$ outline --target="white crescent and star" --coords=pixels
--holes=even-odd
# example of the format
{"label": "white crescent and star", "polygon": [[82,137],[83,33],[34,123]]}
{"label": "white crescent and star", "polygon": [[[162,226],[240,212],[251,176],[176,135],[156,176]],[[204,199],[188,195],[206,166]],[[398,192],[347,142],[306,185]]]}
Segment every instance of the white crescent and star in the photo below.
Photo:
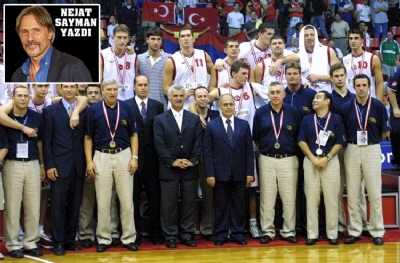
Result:
{"label": "white crescent and star", "polygon": [[159,16],[161,17],[165,17],[168,16],[169,12],[169,11],[168,7],[164,5],[160,5],[159,8],[163,8],[165,10],[165,14],[163,15],[162,16],[159,12]]}
{"label": "white crescent and star", "polygon": [[[192,13],[189,17],[188,20],[191,25],[197,25],[200,23],[195,23],[193,20],[194,17],[196,16],[200,17],[200,15],[196,13]],[[199,20],[204,23],[205,22],[205,18],[203,17],[202,16]]]}

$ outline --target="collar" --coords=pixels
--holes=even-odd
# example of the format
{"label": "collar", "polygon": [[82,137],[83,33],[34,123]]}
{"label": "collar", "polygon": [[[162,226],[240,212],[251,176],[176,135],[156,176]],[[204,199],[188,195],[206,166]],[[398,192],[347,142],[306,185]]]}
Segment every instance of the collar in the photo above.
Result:
{"label": "collar", "polygon": [[184,110],[183,109],[180,111],[179,112],[175,110],[171,107],[171,111],[173,114],[175,118],[178,114],[181,114],[182,118],[183,116],[183,112]]}
{"label": "collar", "polygon": [[[226,121],[228,118],[227,118],[222,115],[221,114],[221,118],[224,125],[227,125]],[[231,120],[231,127],[234,123],[234,116],[232,115],[229,119]]]}
{"label": "collar", "polygon": [[11,118],[26,118],[24,117],[29,116],[31,115],[31,111],[28,107],[27,112],[24,116],[16,116],[15,117],[14,112],[12,109],[9,115]]}
{"label": "collar", "polygon": [[300,88],[295,92],[291,92],[289,88],[287,86],[286,90],[285,88],[286,94],[290,95],[291,94],[296,94],[304,90],[304,86],[301,84]]}
{"label": "collar", "polygon": [[142,100],[145,104],[147,109],[148,105],[148,97],[143,100],[141,99],[137,96],[135,96],[135,99],[136,103],[139,107],[140,110],[141,108],[141,106]]}
{"label": "collar", "polygon": [[[40,61],[40,68],[45,67],[50,67],[51,60],[52,56],[53,48],[51,45],[50,47],[46,53],[42,58]],[[29,75],[29,71],[31,63],[31,60],[29,56],[22,66],[22,71],[25,75]]]}
{"label": "collar", "polygon": [[61,101],[63,104],[65,108],[69,108],[71,105],[73,109],[75,109],[77,100],[75,98],[75,101],[71,104],[64,99],[61,100]]}

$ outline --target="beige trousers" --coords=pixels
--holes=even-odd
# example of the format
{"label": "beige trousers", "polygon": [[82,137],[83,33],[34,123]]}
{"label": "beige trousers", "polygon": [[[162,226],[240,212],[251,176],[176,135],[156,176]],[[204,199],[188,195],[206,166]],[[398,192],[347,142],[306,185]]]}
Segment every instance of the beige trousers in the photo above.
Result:
{"label": "beige trousers", "polygon": [[348,200],[349,225],[348,230],[349,234],[357,237],[361,235],[363,225],[361,216],[360,205],[361,198],[360,189],[362,186],[362,181],[364,181],[368,196],[370,208],[370,234],[374,237],[383,237],[385,232],[384,227],[383,220],[381,190],[382,186],[381,173],[381,149],[379,144],[363,146],[349,144],[344,154]]}
{"label": "beige trousers", "polygon": [[[6,160],[3,170],[3,177],[5,196],[5,220],[6,226],[5,230],[6,236],[6,249],[10,251],[24,248],[28,250],[37,248],[37,243],[40,238],[39,230],[40,204],[40,191],[41,185],[39,160],[34,160],[26,162],[10,160]],[[25,235],[23,244],[18,241],[20,226],[20,214],[22,201],[23,202],[24,214],[24,221]]]}
{"label": "beige trousers", "polygon": [[260,182],[260,218],[261,228],[263,235],[267,235],[273,239],[275,236],[275,228],[274,224],[275,214],[275,207],[276,199],[278,192],[282,201],[283,207],[283,220],[284,218],[283,228],[280,232],[283,238],[296,235],[295,227],[296,209],[296,191],[298,175],[298,160],[296,156],[279,159],[265,156],[260,153],[259,162],[259,170],[260,174],[259,178]]}
{"label": "beige trousers", "polygon": [[98,207],[98,222],[96,235],[98,243],[107,245],[111,244],[112,239],[111,234],[111,208],[112,190],[114,183],[120,203],[120,214],[122,229],[121,242],[126,245],[135,241],[136,239],[136,231],[134,223],[133,196],[133,177],[128,170],[129,163],[131,158],[131,152],[130,147],[121,152],[116,154],[109,154],[95,151],[94,160],[93,160],[97,170],[97,174],[95,180],[96,195]]}
{"label": "beige trousers", "polygon": [[321,171],[315,168],[311,161],[306,156],[304,159],[304,174],[305,178],[304,183],[304,187],[307,203],[307,235],[308,239],[318,239],[319,235],[318,222],[318,212],[320,203],[321,191],[323,192],[326,218],[326,234],[329,239],[337,239],[338,231],[338,198],[337,198],[340,186],[340,167],[338,158],[336,155],[330,162],[329,160],[327,167]]}

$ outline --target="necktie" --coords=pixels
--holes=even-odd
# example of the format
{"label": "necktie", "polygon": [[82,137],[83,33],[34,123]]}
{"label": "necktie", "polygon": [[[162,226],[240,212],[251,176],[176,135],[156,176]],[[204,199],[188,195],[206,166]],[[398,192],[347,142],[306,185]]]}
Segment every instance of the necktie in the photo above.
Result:
{"label": "necktie", "polygon": [[234,146],[232,145],[233,143],[233,130],[231,124],[231,120],[229,119],[226,120],[227,126],[227,133],[231,146]]}
{"label": "necktie", "polygon": [[141,103],[142,109],[141,107],[141,112],[140,112],[142,117],[144,118],[142,119],[146,119],[146,114],[147,112],[146,105],[143,100]]}
{"label": "necktie", "polygon": [[73,110],[72,106],[69,106],[68,112],[69,116],[70,117],[71,117]]}

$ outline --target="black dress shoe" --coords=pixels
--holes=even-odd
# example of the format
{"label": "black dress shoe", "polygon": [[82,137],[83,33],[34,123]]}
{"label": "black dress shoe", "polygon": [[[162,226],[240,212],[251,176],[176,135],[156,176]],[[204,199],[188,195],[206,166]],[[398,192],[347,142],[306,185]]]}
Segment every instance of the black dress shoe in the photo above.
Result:
{"label": "black dress shoe", "polygon": [[54,255],[59,256],[65,255],[65,250],[63,245],[57,245],[53,246],[53,251]]}
{"label": "black dress shoe", "polygon": [[112,246],[118,246],[122,244],[122,243],[119,238],[112,238],[112,243],[111,241]]}
{"label": "black dress shoe", "polygon": [[10,257],[15,258],[23,258],[24,256],[23,252],[20,250],[13,250],[9,252]]}
{"label": "black dress shoe", "polygon": [[209,235],[204,235],[202,236],[204,240],[205,239],[209,241],[213,241],[214,239],[212,234],[207,234]]}
{"label": "black dress shoe", "polygon": [[318,239],[307,239],[306,241],[306,245],[315,245]]}
{"label": "black dress shoe", "polygon": [[293,236],[290,236],[282,239],[290,243],[298,243],[298,242],[297,238]]}
{"label": "black dress shoe", "polygon": [[344,238],[344,236],[345,236],[343,231],[338,231],[338,239]]}
{"label": "black dress shoe", "polygon": [[150,237],[150,239],[149,239],[151,243],[153,243],[155,245],[162,245],[163,243],[163,238],[160,236],[152,236],[154,237]]}
{"label": "black dress shoe", "polygon": [[241,240],[236,240],[236,243],[239,245],[247,245],[247,241],[243,239]]}
{"label": "black dress shoe", "polygon": [[79,251],[82,249],[75,244],[76,243],[70,242],[65,244],[64,245],[65,250],[74,251]]}
{"label": "black dress shoe", "polygon": [[124,245],[124,247],[131,251],[138,251],[139,249],[137,245],[134,243],[132,242],[126,245]]}
{"label": "black dress shoe", "polygon": [[105,252],[108,248],[109,246],[105,244],[99,244],[97,247],[96,252]]}
{"label": "black dress shoe", "polygon": [[27,250],[27,252],[28,252],[30,256],[36,257],[40,257],[44,255],[43,254],[38,248],[33,248],[35,249]]}
{"label": "black dress shoe", "polygon": [[369,231],[365,230],[363,230],[361,234],[361,236],[368,237],[372,237]]}
{"label": "black dress shoe", "polygon": [[260,244],[267,244],[271,242],[272,240],[270,236],[266,235],[264,236],[260,239]]}
{"label": "black dress shoe", "polygon": [[91,239],[84,239],[81,244],[82,246],[83,247],[88,248],[92,247],[93,243]]}
{"label": "black dress shoe", "polygon": [[338,245],[339,244],[338,239],[328,239],[329,244],[332,245]]}
{"label": "black dress shoe", "polygon": [[168,240],[166,242],[166,247],[169,248],[175,248],[177,247],[176,240],[172,239]]}
{"label": "black dress shoe", "polygon": [[188,238],[190,239],[183,240],[182,243],[183,244],[184,244],[189,247],[197,247],[197,246],[196,242],[192,239]]}
{"label": "black dress shoe", "polygon": [[215,240],[214,243],[215,246],[223,246],[223,245],[225,242],[221,240]]}
{"label": "black dress shoe", "polygon": [[353,244],[357,241],[361,239],[358,237],[357,237],[350,235],[349,237],[345,239],[344,244]]}
{"label": "black dress shoe", "polygon": [[377,237],[373,238],[373,243],[376,245],[383,245],[384,243],[383,239],[380,237]]}

